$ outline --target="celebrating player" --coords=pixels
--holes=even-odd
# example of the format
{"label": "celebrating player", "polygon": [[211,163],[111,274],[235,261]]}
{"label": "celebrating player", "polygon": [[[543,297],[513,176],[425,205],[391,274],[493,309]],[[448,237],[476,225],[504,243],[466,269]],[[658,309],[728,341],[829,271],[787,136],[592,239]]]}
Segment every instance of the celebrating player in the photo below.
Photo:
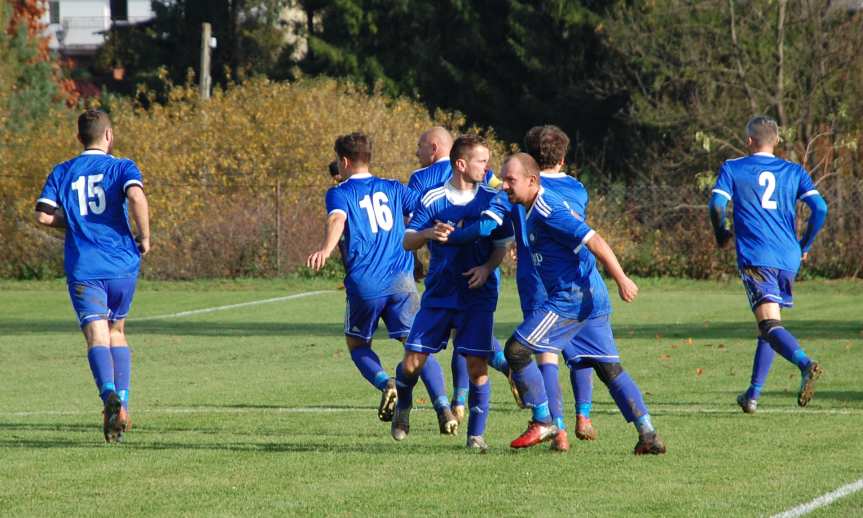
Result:
{"label": "celebrating player", "polygon": [[[725,210],[729,201],[733,201],[733,221],[738,269],[759,329],[750,387],[738,396],[737,402],[745,413],[753,413],[776,352],[799,368],[801,379],[797,402],[800,407],[806,406],[814,394],[816,382],[822,372],[821,366],[807,356],[794,336],[786,330],[781,321],[781,307],[792,307],[792,285],[801,262],[806,260],[810,249],[827,215],[827,203],[816,189],[809,174],[802,166],[775,157],[773,152],[779,138],[777,122],[767,117],[757,116],[749,120],[746,127],[746,141],[752,155],[727,161],[722,166],[709,203],[711,220],[718,245],[723,248],[732,236],[725,223]],[[812,210],[803,239],[798,241],[796,231],[796,204],[800,199]]]}
{"label": "celebrating player", "polygon": [[[401,246],[404,229],[404,218],[413,211],[417,200],[415,193],[396,180],[379,179],[370,174],[369,167],[372,156],[372,144],[368,137],[360,132],[338,137],[334,146],[340,174],[349,178],[326,192],[326,205],[328,214],[326,235],[321,248],[308,257],[307,266],[317,271],[321,269],[345,233],[343,256],[347,272],[345,280],[346,297],[345,336],[352,360],[364,378],[382,392],[377,416],[384,422],[392,420],[396,397],[394,381],[386,372],[372,347],[372,338],[377,328],[379,319],[383,319],[390,337],[403,341],[408,334],[419,303],[419,297],[412,277],[413,259]],[[446,398],[441,367],[434,361],[427,364],[422,375],[432,398]]]}
{"label": "celebrating player", "polygon": [[[458,243],[481,236],[487,236],[505,218],[511,218],[516,238],[517,262],[516,278],[523,315],[526,321],[534,312],[541,311],[547,296],[540,277],[532,263],[525,223],[526,215],[523,205],[510,203],[506,192],[500,192],[493,200],[481,221],[465,228],[454,231],[448,238],[448,243]],[[527,132],[525,139],[526,148],[542,169],[540,173],[541,184],[562,196],[570,208],[583,219],[586,212],[588,200],[587,192],[581,182],[561,171],[570,139],[556,126],[536,126]],[[597,435],[590,419],[590,412],[592,405],[592,367],[576,356],[573,343],[565,343],[562,352],[570,370],[570,376],[576,401],[576,436],[583,440],[594,440]],[[568,451],[569,443],[564,420],[556,353],[542,352],[536,355],[539,368],[542,373],[549,402],[549,410],[553,421],[558,430],[551,442],[552,449],[559,451]],[[604,340],[604,335],[593,336],[594,328],[587,327],[574,340],[581,341]]]}
{"label": "celebrating player", "polygon": [[[511,229],[502,229],[488,238],[484,238],[459,246],[447,246],[445,242],[448,234],[456,227],[477,221],[497,192],[482,183],[490,152],[482,139],[466,134],[455,141],[451,151],[453,174],[448,183],[426,192],[405,233],[404,247],[410,251],[429,244],[431,255],[425,291],[419,311],[405,345],[405,355],[396,372],[398,396],[397,410],[392,424],[392,437],[402,441],[409,432],[409,417],[412,404],[412,391],[419,369],[447,344],[450,334],[454,330],[454,352],[467,357],[470,384],[468,398],[470,413],[468,421],[467,447],[485,452],[487,445],[483,436],[489,409],[490,385],[487,374],[488,360],[493,351],[493,313],[497,304],[499,279],[496,269],[505,254],[505,247],[511,239]],[[446,401],[435,402],[442,433],[455,434],[458,425]]]}
{"label": "celebrating player", "polygon": [[[543,376],[532,357],[534,353],[559,353],[565,344],[572,342],[575,357],[592,366],[608,389],[627,422],[634,422],[640,438],[633,451],[637,454],[660,454],[665,452],[665,447],[655,430],[639,389],[629,375],[622,369],[610,325],[611,308],[607,290],[595,264],[597,258],[617,284],[620,297],[628,303],[635,299],[639,288],[624,273],[611,249],[602,237],[588,227],[560,196],[540,186],[539,165],[529,154],[517,153],[506,160],[503,170],[503,187],[511,203],[519,203],[527,209],[525,228],[530,248],[531,257],[547,293],[547,297],[540,311],[533,312],[515,331],[505,345],[505,353],[520,393],[526,405],[532,409],[532,419],[526,431],[511,443],[512,448],[530,447],[551,438],[557,431],[550,414]],[[578,335],[588,329],[592,340],[577,340]]]}
{"label": "celebrating player", "polygon": [[[103,111],[89,110],[78,117],[78,138],[85,149],[79,156],[57,165],[47,179],[36,205],[36,219],[40,224],[65,229],[64,265],[70,297],[86,341],[88,361],[103,404],[103,434],[107,442],[119,442],[130,425],[128,410],[131,368],[131,356],[124,325],[132,303],[142,255],[147,254],[150,248],[148,204],[144,192],[141,172],[133,161],[110,156],[115,140],[109,116]],[[129,223],[129,211],[139,234],[134,238]]]}
{"label": "celebrating player", "polygon": [[[451,179],[452,173],[450,154],[453,144],[453,137],[446,128],[435,126],[424,132],[418,139],[416,155],[422,167],[411,173],[408,186],[422,197],[430,190],[441,186]],[[451,405],[452,410],[459,422],[464,419],[467,394],[469,389],[469,378],[466,358],[453,351],[451,366],[453,378],[453,395]],[[508,376],[508,370],[499,341],[492,337],[495,352],[491,359],[491,366]],[[500,183],[491,170],[486,168],[483,181],[494,188]],[[422,272],[422,266],[415,254],[415,271]],[[423,275],[415,275],[416,280],[420,279]]]}

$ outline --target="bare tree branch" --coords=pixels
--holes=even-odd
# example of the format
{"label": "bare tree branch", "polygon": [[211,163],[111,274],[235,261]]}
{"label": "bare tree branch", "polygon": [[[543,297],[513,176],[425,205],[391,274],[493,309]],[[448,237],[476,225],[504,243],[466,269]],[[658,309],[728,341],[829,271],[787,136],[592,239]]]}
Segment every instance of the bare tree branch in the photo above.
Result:
{"label": "bare tree branch", "polygon": [[729,4],[731,19],[731,36],[735,57],[735,61],[739,78],[745,89],[750,103],[751,113],[754,114],[757,112],[757,103],[750,87],[746,79],[745,72],[740,59],[740,55],[741,51],[738,42],[736,28],[736,22],[734,6],[734,0],[729,0]]}

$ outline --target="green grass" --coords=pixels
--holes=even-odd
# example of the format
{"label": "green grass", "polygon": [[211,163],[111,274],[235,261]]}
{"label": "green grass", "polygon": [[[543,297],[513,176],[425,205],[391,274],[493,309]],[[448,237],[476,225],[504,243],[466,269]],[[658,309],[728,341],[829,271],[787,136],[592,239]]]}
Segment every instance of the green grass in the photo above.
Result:
{"label": "green grass", "polygon": [[[787,325],[827,370],[815,398],[807,409],[796,408],[796,369],[777,358],[756,416],[740,414],[733,397],[748,384],[756,329],[739,284],[643,279],[641,297],[632,305],[615,302],[614,326],[625,365],[641,387],[670,452],[664,457],[636,458],[630,453],[637,438],[634,429],[623,421],[599,381],[595,390],[594,422],[601,435],[595,443],[575,443],[569,454],[551,454],[545,445],[514,454],[506,444],[524,429],[529,414],[515,409],[503,378],[493,373],[494,388],[487,440],[493,447],[487,456],[466,453],[463,432],[456,438],[440,437],[428,401],[418,401],[409,439],[397,445],[374,413],[379,395],[357,374],[342,342],[343,292],[173,319],[133,321],[138,318],[335,287],[333,281],[255,280],[140,284],[128,330],[135,353],[132,396],[133,429],[122,446],[102,444],[100,406],[86,362],[85,350],[61,281],[0,284],[0,514],[54,516],[116,514],[135,516],[422,515],[763,516],[780,512],[863,477],[863,364],[861,283],[813,281],[797,284],[795,310],[785,312]],[[515,287],[507,283],[497,316],[496,336],[504,339],[519,321]],[[811,516],[860,516],[863,503],[863,491],[816,512]],[[402,353],[399,344],[380,336],[375,346],[387,366],[394,367]],[[564,372],[564,394],[571,425],[572,395]]]}

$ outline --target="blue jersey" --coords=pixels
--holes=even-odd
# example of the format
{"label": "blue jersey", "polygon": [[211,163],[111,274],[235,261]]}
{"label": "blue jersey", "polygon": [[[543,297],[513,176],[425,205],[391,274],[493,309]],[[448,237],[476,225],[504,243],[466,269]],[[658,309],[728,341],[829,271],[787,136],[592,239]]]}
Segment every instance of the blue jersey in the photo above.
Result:
{"label": "blue jersey", "polygon": [[98,150],[89,150],[72,159],[56,165],[46,181],[38,201],[56,208],[62,208],[65,213],[66,223],[64,265],[68,282],[137,277],[140,265],[140,254],[130,228],[126,200],[126,190],[133,185],[143,187],[141,172],[133,161],[114,157]]}
{"label": "blue jersey", "polygon": [[802,254],[796,231],[796,205],[798,200],[819,194],[808,172],[800,165],[780,159],[765,153],[729,160],[722,165],[713,192],[733,201],[733,217],[738,266],[742,268],[747,266],[768,267],[797,272]]}
{"label": "blue jersey", "polygon": [[595,234],[564,199],[553,191],[540,188],[540,192],[526,216],[526,227],[532,263],[538,272],[547,293],[547,299],[545,307],[566,318],[580,320],[606,315],[612,311],[606,286],[596,267],[596,259],[583,245]]}
{"label": "blue jersey", "polygon": [[[512,238],[512,226],[507,223],[495,230],[490,237],[482,238],[460,246],[443,244],[432,240],[428,243],[430,254],[429,269],[425,283],[426,289],[422,298],[422,306],[429,308],[470,309],[493,311],[496,307],[498,295],[499,273],[497,268],[482,287],[470,290],[467,286],[467,278],[461,274],[472,268],[487,263],[495,247],[505,246]],[[434,226],[436,220],[458,227],[466,227],[479,220],[497,191],[483,184],[478,184],[475,191],[466,193],[455,190],[449,182],[426,193],[410,221],[407,232],[420,231]]]}
{"label": "blue jersey", "polygon": [[414,192],[396,180],[380,179],[366,173],[353,175],[347,180],[328,190],[326,196],[326,206],[328,214],[341,213],[347,216],[342,251],[346,272],[345,287],[348,294],[366,299],[385,296],[414,289],[412,274],[413,270],[413,256],[403,249],[402,243],[405,229],[404,218],[414,210],[418,197]]}
{"label": "blue jersey", "polygon": [[[452,175],[451,159],[445,158],[435,162],[428,166],[414,171],[409,178],[408,186],[421,196],[431,189],[438,187],[449,181]],[[491,186],[494,182],[495,177],[492,170],[487,170],[483,182]]]}
{"label": "blue jersey", "polygon": [[[541,308],[546,300],[547,295],[538,272],[532,263],[525,223],[526,215],[524,207],[519,204],[511,205],[505,192],[500,192],[493,200],[487,212],[496,220],[503,219],[510,214],[516,243],[517,260],[516,278],[522,312],[526,315]],[[561,196],[570,209],[576,212],[582,219],[586,219],[587,206],[589,202],[588,194],[583,184],[574,177],[561,173],[549,173],[543,172],[540,177],[543,188],[550,189]],[[586,249],[579,253],[590,253]]]}

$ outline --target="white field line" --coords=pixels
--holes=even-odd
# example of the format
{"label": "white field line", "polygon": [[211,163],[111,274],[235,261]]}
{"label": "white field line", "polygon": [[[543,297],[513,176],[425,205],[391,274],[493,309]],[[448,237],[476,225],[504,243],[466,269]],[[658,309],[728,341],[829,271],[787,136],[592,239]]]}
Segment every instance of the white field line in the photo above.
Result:
{"label": "white field line", "polygon": [[[296,414],[335,413],[367,413],[373,408],[358,406],[351,407],[322,405],[303,407],[198,407],[194,406],[184,407],[136,407],[136,413],[152,415],[191,414],[242,414],[265,413]],[[730,415],[740,414],[739,408],[701,407],[697,406],[681,407],[665,407],[655,404],[651,406],[654,415],[697,415],[701,414]],[[818,409],[810,408],[805,410],[789,408],[778,408],[776,409],[759,409],[758,414],[791,414],[840,415],[863,416],[863,409]],[[46,410],[40,411],[0,412],[0,418],[52,416],[78,416],[91,415],[93,411],[73,410]],[[593,413],[610,415],[619,413],[616,408],[611,407],[607,409],[592,409]],[[413,410],[418,411],[431,410],[422,406]],[[498,411],[516,410],[513,408],[502,408],[498,407]]]}
{"label": "white field line", "polygon": [[827,506],[835,501],[850,495],[856,492],[863,490],[863,478],[854,482],[841,487],[829,493],[819,496],[811,501],[788,510],[774,516],[771,518],[796,518],[809,513],[821,507]]}
{"label": "white field line", "polygon": [[316,291],[306,292],[285,296],[240,303],[220,306],[180,312],[171,314],[167,314],[128,319],[135,322],[183,317],[220,311],[263,304],[279,302],[307,297],[325,293],[331,293],[333,290],[322,290]]}

